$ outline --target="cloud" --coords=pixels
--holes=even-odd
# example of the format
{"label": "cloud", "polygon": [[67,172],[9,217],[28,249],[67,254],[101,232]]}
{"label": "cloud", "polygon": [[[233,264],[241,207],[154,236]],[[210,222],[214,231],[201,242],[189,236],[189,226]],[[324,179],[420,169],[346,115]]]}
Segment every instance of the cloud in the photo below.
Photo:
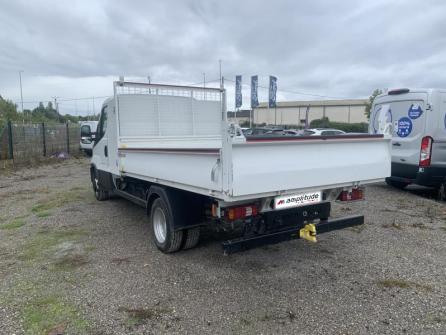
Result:
{"label": "cloud", "polygon": [[[3,1],[0,19],[0,94],[16,101],[19,99],[18,70],[23,70],[24,100],[29,101],[49,100],[52,96],[69,97],[104,96],[112,93],[112,80],[121,75],[143,80],[150,74],[152,81],[167,83],[198,83],[206,72],[207,80],[218,79],[218,60],[223,59],[223,74],[231,80],[237,74],[243,74],[245,84],[254,73],[260,75],[260,84],[267,85],[267,75],[272,74],[278,77],[279,98],[288,100],[311,99],[315,97],[289,93],[295,91],[338,97],[365,97],[376,88],[401,86],[426,87],[444,85],[440,69],[446,67],[446,22],[443,17],[446,7],[444,1],[376,1],[368,3],[351,0],[336,2],[317,0],[306,3],[288,1],[262,2],[254,1],[174,0],[121,2],[113,1],[22,1]],[[228,106],[232,106],[233,95],[232,82],[228,82]],[[75,108],[61,105],[69,113]],[[267,93],[260,91],[260,98],[264,99]],[[249,100],[245,88],[245,101]]]}

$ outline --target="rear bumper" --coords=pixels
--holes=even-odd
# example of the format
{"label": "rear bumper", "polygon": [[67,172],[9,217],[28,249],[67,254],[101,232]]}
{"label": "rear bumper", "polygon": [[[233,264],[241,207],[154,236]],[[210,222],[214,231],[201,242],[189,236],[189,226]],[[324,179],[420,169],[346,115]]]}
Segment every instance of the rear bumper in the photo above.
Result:
{"label": "rear bumper", "polygon": [[446,167],[432,166],[424,168],[420,168],[416,165],[412,165],[399,163],[392,163],[392,170],[390,179],[393,180],[409,184],[416,184],[424,186],[433,187],[438,187],[444,180],[446,176]]}
{"label": "rear bumper", "polygon": [[[222,244],[224,253],[226,255],[250,249],[269,244],[274,244],[294,239],[300,238],[299,230],[304,226],[300,223],[298,226],[270,233],[249,237],[243,237],[227,241]],[[315,225],[317,235],[332,231],[360,225],[364,224],[364,216],[353,216],[337,219],[327,220]]]}

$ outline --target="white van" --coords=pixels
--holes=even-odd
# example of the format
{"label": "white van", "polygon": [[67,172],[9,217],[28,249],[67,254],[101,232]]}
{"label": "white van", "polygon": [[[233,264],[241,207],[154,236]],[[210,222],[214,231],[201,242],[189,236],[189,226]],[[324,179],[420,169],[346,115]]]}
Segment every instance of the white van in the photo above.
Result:
{"label": "white van", "polygon": [[92,155],[92,150],[94,145],[94,141],[96,136],[98,121],[84,121],[80,122],[80,150],[84,152],[86,154],[90,156]]}
{"label": "white van", "polygon": [[446,198],[445,188],[446,166],[446,89],[412,89],[405,88],[391,90],[376,97],[371,110],[369,132],[373,134],[378,133],[378,120],[383,117],[392,122],[393,127],[392,150],[392,168],[391,177],[386,180],[388,184],[396,187],[403,188],[410,184],[415,184],[432,187],[439,189],[441,198]]}

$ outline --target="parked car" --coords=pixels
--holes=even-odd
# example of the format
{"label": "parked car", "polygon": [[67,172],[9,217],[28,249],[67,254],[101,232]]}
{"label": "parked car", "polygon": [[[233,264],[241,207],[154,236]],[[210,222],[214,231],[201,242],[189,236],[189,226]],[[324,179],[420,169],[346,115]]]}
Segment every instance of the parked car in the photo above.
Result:
{"label": "parked car", "polygon": [[303,133],[304,136],[332,136],[341,135],[345,134],[345,132],[341,130],[328,128],[314,128],[310,129],[305,129]]}
{"label": "parked car", "polygon": [[273,128],[265,127],[260,127],[258,128],[252,128],[250,133],[249,135],[255,136],[264,135],[274,130]]}
{"label": "parked car", "polygon": [[98,121],[83,121],[81,122],[80,123],[80,148],[86,155],[91,156],[97,129]]}
{"label": "parked car", "polygon": [[412,89],[404,88],[391,90],[376,97],[372,106],[370,120],[369,131],[372,135],[378,133],[378,123],[380,118],[384,118],[393,123],[392,156],[392,162],[391,177],[386,179],[388,184],[399,188],[403,188],[410,184],[415,184],[437,188],[441,198],[446,200],[445,180],[446,174],[446,89]]}
{"label": "parked car", "polygon": [[303,134],[303,130],[302,130],[287,129],[283,131],[285,135],[294,136],[299,136]]}

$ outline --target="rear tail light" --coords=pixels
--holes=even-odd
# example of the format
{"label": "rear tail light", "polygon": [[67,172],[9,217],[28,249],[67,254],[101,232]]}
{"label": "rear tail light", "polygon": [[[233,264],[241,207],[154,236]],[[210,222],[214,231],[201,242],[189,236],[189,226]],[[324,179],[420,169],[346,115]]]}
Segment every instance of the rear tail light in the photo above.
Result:
{"label": "rear tail light", "polygon": [[342,201],[346,201],[363,200],[364,198],[364,192],[362,188],[354,188],[350,190],[346,190],[342,191],[338,197],[338,200]]}
{"label": "rear tail light", "polygon": [[232,221],[252,216],[257,216],[258,212],[257,206],[253,205],[246,205],[248,206],[243,206],[226,208],[225,211],[225,215],[224,215],[227,220]]}
{"label": "rear tail light", "polygon": [[422,138],[421,145],[420,154],[419,167],[426,167],[430,166],[431,162],[431,158],[432,148],[433,139],[429,136],[427,136]]}

